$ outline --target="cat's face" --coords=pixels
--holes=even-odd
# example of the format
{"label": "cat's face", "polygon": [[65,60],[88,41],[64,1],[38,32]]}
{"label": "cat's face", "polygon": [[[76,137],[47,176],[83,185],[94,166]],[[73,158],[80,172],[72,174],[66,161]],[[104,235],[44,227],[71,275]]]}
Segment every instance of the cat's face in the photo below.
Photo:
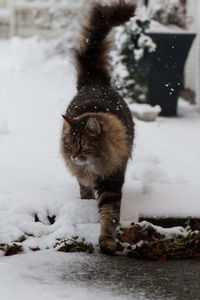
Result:
{"label": "cat's face", "polygon": [[94,118],[90,118],[86,121],[82,120],[75,121],[73,122],[64,117],[65,121],[65,128],[66,128],[65,132],[64,145],[64,149],[65,153],[70,161],[75,164],[81,166],[88,164],[94,164],[96,159],[100,158],[102,156],[103,134],[102,128],[100,123]]}

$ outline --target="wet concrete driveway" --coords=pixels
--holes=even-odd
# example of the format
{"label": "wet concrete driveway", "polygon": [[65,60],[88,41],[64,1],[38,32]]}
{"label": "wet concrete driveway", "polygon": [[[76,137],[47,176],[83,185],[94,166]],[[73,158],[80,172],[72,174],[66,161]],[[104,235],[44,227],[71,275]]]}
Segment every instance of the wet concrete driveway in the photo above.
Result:
{"label": "wet concrete driveway", "polygon": [[69,269],[66,269],[63,275],[62,280],[75,283],[82,286],[95,288],[111,292],[116,295],[121,295],[124,299],[124,295],[128,299],[196,299],[200,299],[200,262],[193,260],[177,260],[162,262],[139,261],[125,257],[110,257],[99,253],[89,255],[85,255],[85,262],[74,261]]}

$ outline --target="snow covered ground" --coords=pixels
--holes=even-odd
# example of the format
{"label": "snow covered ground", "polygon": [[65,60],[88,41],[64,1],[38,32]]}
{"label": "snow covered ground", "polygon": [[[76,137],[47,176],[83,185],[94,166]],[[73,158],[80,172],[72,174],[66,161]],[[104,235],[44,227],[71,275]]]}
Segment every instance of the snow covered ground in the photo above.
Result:
{"label": "snow covered ground", "polygon": [[[57,238],[62,238],[77,233],[96,243],[99,229],[97,208],[95,201],[86,200],[80,201],[78,186],[75,179],[71,177],[65,167],[59,151],[59,144],[62,121],[61,116],[75,92],[75,79],[73,65],[67,59],[53,55],[53,43],[40,41],[36,38],[21,40],[16,38],[10,41],[0,41],[0,83],[0,146],[0,238],[0,242],[9,242],[15,240],[25,233],[34,235],[25,242],[26,246],[41,247],[52,246]],[[199,200],[200,188],[199,184],[200,172],[199,160],[200,146],[199,132],[200,124],[200,117],[195,108],[180,100],[179,118],[158,118],[156,122],[148,123],[136,120],[136,137],[132,160],[129,164],[124,189],[121,214],[122,220],[136,220],[140,215],[157,216],[200,216],[200,204]],[[56,215],[56,222],[50,226],[47,216]],[[34,214],[37,214],[41,222],[34,222]]]}
{"label": "snow covered ground", "polygon": [[[61,116],[75,92],[75,79],[73,65],[67,59],[56,56],[53,50],[53,42],[39,41],[36,37],[24,40],[15,38],[9,41],[0,41],[0,219],[0,243],[8,243],[16,240],[25,234],[24,248],[28,253],[30,248],[38,247],[45,249],[54,245],[57,239],[62,239],[76,234],[97,245],[99,226],[96,202],[92,200],[80,200],[78,186],[75,179],[71,177],[65,167],[59,151],[59,144],[62,121]],[[199,132],[200,128],[200,115],[196,111],[196,107],[188,104],[181,100],[179,104],[179,118],[158,118],[156,122],[148,123],[136,120],[136,135],[133,158],[128,167],[124,189],[121,213],[122,221],[132,221],[137,220],[139,216],[200,216],[199,186],[200,170],[199,160],[200,148]],[[14,294],[16,299],[35,299],[34,295],[56,299],[68,296],[72,298],[76,291],[72,288],[67,291],[67,286],[63,290],[63,295],[52,293],[54,286],[54,277],[45,279],[45,274],[49,274],[47,266],[51,261],[52,273],[54,263],[62,266],[63,254],[58,254],[51,250],[39,254],[31,253],[10,258],[1,258],[0,263],[1,270],[4,274],[0,281],[1,287],[5,295],[3,299],[11,299]],[[94,298],[86,292],[79,291],[82,297],[76,299]],[[26,288],[32,291],[32,298],[27,296],[26,292],[23,288],[23,279]],[[56,216],[55,223],[51,225],[47,217]],[[11,281],[17,283],[12,290],[7,289]],[[45,281],[35,289],[37,279]],[[42,266],[37,278],[34,278],[40,265]],[[36,213],[41,222],[35,222]],[[50,291],[46,292],[45,285],[49,286]],[[58,286],[63,284],[55,282]]]}

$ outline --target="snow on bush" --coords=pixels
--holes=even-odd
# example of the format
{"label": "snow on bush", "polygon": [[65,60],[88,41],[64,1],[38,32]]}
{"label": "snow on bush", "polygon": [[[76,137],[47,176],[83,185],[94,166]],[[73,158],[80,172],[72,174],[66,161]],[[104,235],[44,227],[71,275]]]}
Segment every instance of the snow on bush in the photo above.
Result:
{"label": "snow on bush", "polygon": [[122,28],[123,27],[118,28],[116,32],[116,49],[115,58],[113,64],[113,83],[117,88],[120,93],[123,97],[131,102],[144,103],[146,102],[148,87],[145,78],[144,69],[141,65],[141,61],[144,56],[145,52],[153,52],[156,47],[151,38],[145,34],[147,29],[149,28],[150,22],[146,17],[136,17],[129,21],[126,27]]}
{"label": "snow on bush", "polygon": [[185,1],[183,0],[151,0],[149,6],[149,16],[155,20],[156,20],[163,24],[172,24],[177,25],[181,27],[185,27],[186,23],[185,5]]}

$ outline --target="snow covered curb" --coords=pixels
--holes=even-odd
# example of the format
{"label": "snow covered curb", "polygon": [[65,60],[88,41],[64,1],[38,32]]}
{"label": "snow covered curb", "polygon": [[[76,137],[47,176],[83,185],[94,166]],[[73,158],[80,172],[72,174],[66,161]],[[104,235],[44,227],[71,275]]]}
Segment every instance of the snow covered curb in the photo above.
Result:
{"label": "snow covered curb", "polygon": [[[190,219],[188,219],[185,227],[163,228],[159,226],[156,226],[148,222],[144,221],[137,224],[132,223],[130,226],[126,227],[119,226],[117,232],[117,237],[116,241],[117,245],[117,250],[115,254],[126,256],[132,258],[154,260],[183,259],[189,258],[196,259],[200,259],[200,232],[197,230],[192,230],[190,226]],[[78,236],[74,236],[71,238],[56,241],[58,242],[53,247],[56,251],[68,253],[71,252],[86,252],[91,255],[95,250],[100,251],[97,244],[94,249],[93,243],[87,243],[85,239]],[[26,239],[25,235],[20,241],[8,244],[0,244],[0,256],[11,256],[22,252],[26,250],[23,243]],[[29,251],[37,251],[42,250],[38,247],[36,248],[29,248]],[[49,250],[49,247],[45,248]]]}
{"label": "snow covered curb", "polygon": [[127,228],[122,227],[119,229],[120,235],[118,235],[118,255],[124,255],[132,258],[152,260],[159,260],[164,261],[170,259],[186,259],[190,258],[195,259],[200,259],[200,233],[198,230],[192,231],[189,225],[187,227],[163,228],[144,221],[138,224],[131,224],[131,226]]}

